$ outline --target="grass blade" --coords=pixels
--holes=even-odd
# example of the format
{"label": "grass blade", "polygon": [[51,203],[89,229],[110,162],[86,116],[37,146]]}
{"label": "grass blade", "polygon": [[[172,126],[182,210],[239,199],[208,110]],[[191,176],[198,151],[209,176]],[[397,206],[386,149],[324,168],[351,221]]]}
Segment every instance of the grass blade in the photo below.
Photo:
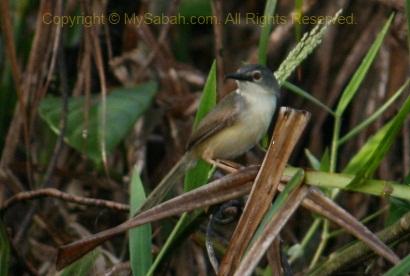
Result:
{"label": "grass blade", "polygon": [[353,137],[358,134],[366,127],[379,117],[382,113],[388,109],[393,103],[403,92],[409,84],[410,80],[408,80],[392,97],[375,112],[368,118],[357,126],[337,142],[339,146],[342,144],[346,142]]}
{"label": "grass blade", "polygon": [[261,27],[261,36],[259,42],[259,52],[258,63],[262,65],[266,65],[267,57],[267,51],[269,39],[270,32],[272,28],[273,22],[272,17],[270,17],[274,14],[277,2],[277,0],[268,0],[266,3],[264,11],[264,18],[268,18],[268,19],[265,25]]}
{"label": "grass blade", "polygon": [[[216,62],[214,61],[211,68],[206,82],[204,88],[199,108],[198,109],[194,124],[194,130],[199,123],[206,115],[216,104],[216,87],[217,83],[216,78]],[[210,165],[206,163],[202,160],[200,160],[195,168],[187,171],[185,177],[184,187],[185,191],[189,191],[205,184],[208,179],[208,173],[210,169]]]}
{"label": "grass blade", "polygon": [[342,94],[341,98],[336,109],[336,115],[341,116],[358,90],[359,87],[367,73],[381,45],[394,17],[394,14],[392,14],[387,22],[378,36],[362,62]]}
{"label": "grass blade", "polygon": [[[129,246],[131,267],[133,275],[137,276],[141,275],[142,276],[146,274],[152,264],[151,243],[151,224],[145,224],[141,226],[130,230],[129,233]],[[130,190],[130,216],[131,218],[143,203],[144,203],[146,198],[144,188],[138,173],[138,170],[134,167],[131,181]]]}
{"label": "grass blade", "polygon": [[394,141],[397,134],[400,130],[406,118],[410,112],[410,94],[406,100],[403,106],[399,112],[392,121],[389,127],[387,132],[364,166],[360,170],[352,181],[346,188],[351,189],[357,187],[361,183],[363,179],[368,178],[372,175],[379,165],[385,155]]}
{"label": "grass blade", "polygon": [[399,276],[404,275],[402,276],[408,275],[409,272],[410,274],[410,254],[402,260],[399,264],[395,266],[386,273],[385,276]]}
{"label": "grass blade", "polygon": [[289,82],[285,81],[282,86],[292,91],[296,94],[301,96],[307,99],[313,103],[317,105],[325,110],[329,113],[333,115],[335,115],[335,114],[329,107],[324,104],[307,92],[295,85]]}

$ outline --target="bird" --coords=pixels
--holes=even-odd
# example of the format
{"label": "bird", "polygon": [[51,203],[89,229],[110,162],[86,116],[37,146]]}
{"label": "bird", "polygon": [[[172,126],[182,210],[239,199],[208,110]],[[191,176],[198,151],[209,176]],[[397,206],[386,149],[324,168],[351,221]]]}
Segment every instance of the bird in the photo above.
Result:
{"label": "bird", "polygon": [[[195,166],[199,160],[203,159],[209,163],[216,164],[215,160],[236,158],[246,152],[259,142],[268,129],[276,108],[280,90],[279,84],[271,70],[264,66],[257,64],[248,64],[239,68],[237,72],[227,74],[224,78],[235,79],[238,88],[227,95],[203,118],[191,135],[186,146],[186,153],[162,180],[147,198],[136,214],[153,207],[158,204],[178,180],[189,169]],[[79,259],[88,252],[118,233],[109,229],[103,234],[99,233],[59,248],[57,259],[57,269],[59,270]]]}
{"label": "bird", "polygon": [[168,192],[180,177],[189,169],[195,166],[201,158],[212,165],[219,164],[214,160],[235,158],[246,152],[256,144],[267,131],[276,109],[280,88],[279,84],[271,70],[264,66],[257,64],[250,64],[240,67],[237,72],[226,74],[225,78],[237,80],[237,89],[228,94],[203,118],[191,135],[186,146],[186,153],[154,189],[140,208],[138,212],[149,209],[157,204]]}

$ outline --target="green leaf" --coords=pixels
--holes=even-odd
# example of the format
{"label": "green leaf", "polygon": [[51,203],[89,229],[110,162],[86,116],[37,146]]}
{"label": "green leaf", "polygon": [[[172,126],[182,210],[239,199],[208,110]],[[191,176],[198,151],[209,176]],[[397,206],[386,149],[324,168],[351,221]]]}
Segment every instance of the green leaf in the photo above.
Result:
{"label": "green leaf", "polygon": [[327,147],[323,155],[322,156],[321,160],[317,160],[319,159],[311,152],[307,149],[305,149],[305,154],[307,157],[312,167],[315,171],[329,172],[330,166],[329,161],[330,163],[330,161],[329,151]]}
{"label": "green leaf", "polygon": [[320,162],[320,166],[319,171],[325,172],[329,172],[330,170],[330,157],[329,150],[327,147],[325,151],[323,154]]}
{"label": "green leaf", "polygon": [[341,116],[356,93],[359,87],[367,73],[382,43],[387,32],[394,17],[394,14],[392,14],[375,41],[357,70],[342,94],[341,98],[336,109],[336,115]]}
{"label": "green leaf", "polygon": [[320,162],[318,158],[308,149],[305,149],[305,154],[311,166],[315,171],[319,171],[320,167]]}
{"label": "green leaf", "polygon": [[410,254],[403,259],[395,266],[387,272],[384,276],[405,276],[409,274],[410,272]]}
{"label": "green leaf", "polygon": [[216,77],[216,64],[215,59],[212,65],[205,84],[196,116],[194,124],[194,129],[197,127],[200,122],[213,108],[216,104],[216,84],[217,86]]}
{"label": "green leaf", "polygon": [[269,39],[270,32],[272,28],[273,22],[272,15],[274,14],[277,2],[277,0],[268,0],[266,3],[264,11],[264,18],[268,18],[265,23],[267,23],[262,26],[261,32],[261,36],[259,42],[259,52],[258,63],[262,65],[266,65],[267,57],[267,51]]}
{"label": "green leaf", "polygon": [[406,118],[410,112],[410,94],[406,100],[403,106],[397,115],[393,119],[390,124],[388,128],[382,128],[387,130],[382,140],[378,143],[377,147],[368,159],[365,165],[359,171],[356,176],[346,188],[351,189],[359,186],[363,179],[369,178],[374,172],[377,168],[387,152],[394,141],[397,134],[400,130],[404,123]]}
{"label": "green leaf", "polygon": [[383,138],[387,133],[392,122],[390,122],[385,125],[373,136],[369,138],[366,142],[355,155],[351,158],[349,162],[343,170],[343,173],[350,174],[356,174],[369,159],[371,155],[376,149],[381,142]]}
{"label": "green leaf", "polygon": [[[133,275],[140,276],[138,275],[144,276],[148,271],[152,264],[153,257],[151,251],[151,224],[144,224],[144,225],[134,228],[129,231],[129,243],[130,259]],[[146,200],[144,188],[138,173],[138,170],[134,167],[131,181],[130,190],[130,217],[132,217],[139,208]]]}
{"label": "green leaf", "polygon": [[[203,91],[200,104],[197,112],[194,124],[194,130],[200,122],[206,115],[216,104],[216,62],[214,61],[211,68],[206,82]],[[195,168],[187,171],[185,177],[185,192],[189,191],[205,184],[208,179],[208,173],[210,169],[210,165],[206,163],[202,160],[200,160]]]}
{"label": "green leaf", "polygon": [[10,243],[9,238],[7,234],[5,226],[2,219],[0,217],[0,275],[9,275],[9,269],[10,249]]}
{"label": "green leaf", "polygon": [[368,118],[357,126],[342,138],[338,141],[338,146],[346,142],[356,135],[360,133],[361,131],[375,120],[386,110],[391,106],[394,102],[405,90],[409,84],[410,80],[408,80],[394,95],[377,110]]}
{"label": "green leaf", "polygon": [[335,114],[329,107],[324,104],[307,92],[299,87],[289,82],[285,81],[283,83],[283,87],[284,87],[292,91],[296,94],[303,97],[320,107],[327,111],[329,113],[333,115]]}
{"label": "green leaf", "polygon": [[[298,16],[299,17],[303,16],[302,11],[303,13],[303,0],[296,0],[295,3],[295,7],[296,13]],[[300,41],[302,37],[302,28],[303,24],[299,23],[299,21],[297,21],[297,23],[295,25],[296,37],[296,41]]]}
{"label": "green leaf", "polygon": [[390,226],[400,219],[403,216],[407,213],[410,212],[410,201],[408,201],[392,197],[388,199],[390,204],[389,212],[386,224],[386,226]]}
{"label": "green leaf", "polygon": [[[65,141],[71,146],[77,150],[87,154],[95,163],[100,163],[102,159],[101,141],[105,138],[106,151],[109,152],[115,148],[118,144],[129,132],[138,119],[149,106],[157,90],[157,84],[153,81],[142,85],[131,87],[123,88],[113,91],[107,95],[106,133],[106,137],[102,137],[102,103],[100,97],[93,97],[90,101],[90,105],[88,109],[88,123],[85,119],[85,97],[70,98],[68,103],[69,105],[69,111],[67,117],[67,127],[65,137]],[[50,127],[56,134],[60,134],[60,122],[62,114],[61,109],[61,98],[47,98],[40,103],[39,112],[41,117]],[[83,132],[87,132],[87,138],[83,139]]]}

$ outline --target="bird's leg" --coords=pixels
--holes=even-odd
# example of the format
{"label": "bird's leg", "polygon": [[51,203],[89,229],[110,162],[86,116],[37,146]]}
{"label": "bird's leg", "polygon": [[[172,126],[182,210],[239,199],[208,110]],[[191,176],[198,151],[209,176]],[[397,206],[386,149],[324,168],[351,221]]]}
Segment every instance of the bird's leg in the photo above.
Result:
{"label": "bird's leg", "polygon": [[203,157],[202,155],[203,160],[212,165],[220,169],[229,173],[231,173],[235,172],[239,169],[243,167],[239,164],[229,160],[222,159],[218,159],[216,160],[212,159],[212,154],[208,152],[204,152]]}
{"label": "bird's leg", "polygon": [[217,162],[219,162],[229,167],[235,171],[236,171],[245,167],[245,166],[242,165],[233,161],[225,159],[218,159]]}

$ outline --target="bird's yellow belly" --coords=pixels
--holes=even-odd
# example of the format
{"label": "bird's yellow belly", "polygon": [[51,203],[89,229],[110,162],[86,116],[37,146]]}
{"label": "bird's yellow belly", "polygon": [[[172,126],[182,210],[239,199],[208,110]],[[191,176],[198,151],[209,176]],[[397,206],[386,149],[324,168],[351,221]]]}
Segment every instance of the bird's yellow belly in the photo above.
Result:
{"label": "bird's yellow belly", "polygon": [[218,133],[212,137],[208,138],[206,142],[202,143],[197,150],[208,157],[215,159],[227,159],[235,157],[240,155],[247,151],[260,140],[262,136],[266,131],[267,127],[259,125],[254,123],[249,124],[248,122],[243,121],[242,123],[231,126]]}

